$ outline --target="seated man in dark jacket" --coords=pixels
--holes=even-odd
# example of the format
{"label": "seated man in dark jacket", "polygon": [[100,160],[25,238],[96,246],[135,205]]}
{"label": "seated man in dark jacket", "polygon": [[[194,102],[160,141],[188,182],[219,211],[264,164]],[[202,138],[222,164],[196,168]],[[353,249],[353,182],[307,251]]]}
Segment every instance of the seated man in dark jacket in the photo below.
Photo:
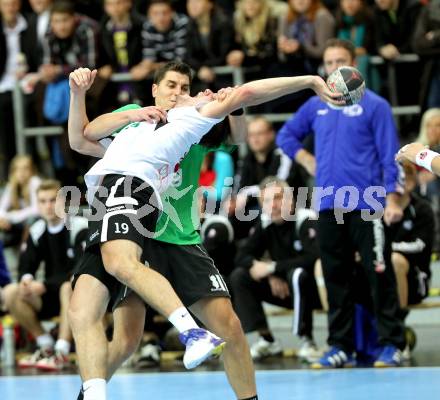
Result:
{"label": "seated man in dark jacket", "polygon": [[[314,212],[306,209],[296,210],[295,215],[290,215],[296,206],[292,193],[286,182],[274,177],[268,177],[261,182],[260,202],[262,207],[262,213],[242,248],[238,252],[236,259],[236,268],[232,273],[230,278],[235,309],[246,333],[257,330],[261,338],[250,348],[254,360],[283,353],[281,345],[271,334],[262,305],[263,301],[289,308],[294,308],[293,333],[299,336],[303,342],[297,355],[309,361],[316,359],[320,355],[313,340],[312,331],[312,310],[320,305],[314,274],[315,264],[318,258],[318,249],[316,237],[316,224]],[[261,259],[267,251],[269,258],[266,262]]]}
{"label": "seated man in dark jacket", "polygon": [[[20,282],[7,285],[3,290],[4,302],[9,313],[35,338],[38,350],[30,356],[22,358],[17,365],[21,367],[36,367],[43,370],[55,371],[60,370],[69,365],[68,357],[72,337],[67,318],[67,311],[72,291],[70,283],[71,274],[75,264],[82,254],[87,232],[87,219],[79,216],[73,216],[66,221],[55,213],[55,204],[60,185],[58,181],[48,180],[42,182],[37,191],[38,206],[41,218],[31,225],[28,239],[21,251],[18,269]],[[55,344],[52,336],[41,326],[41,321],[59,315],[60,323],[58,338]],[[34,279],[42,261],[44,264],[44,282]],[[69,222],[69,229],[65,226]]]}

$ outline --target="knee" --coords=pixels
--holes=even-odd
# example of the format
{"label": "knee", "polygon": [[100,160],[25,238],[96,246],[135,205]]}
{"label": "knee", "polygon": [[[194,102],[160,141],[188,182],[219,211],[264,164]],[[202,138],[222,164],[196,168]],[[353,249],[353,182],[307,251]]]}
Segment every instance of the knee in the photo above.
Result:
{"label": "knee", "polygon": [[391,256],[391,259],[393,267],[395,274],[400,276],[402,275],[406,276],[408,274],[409,268],[409,263],[406,257],[401,254],[402,253],[393,252]]}
{"label": "knee", "polygon": [[103,264],[106,272],[113,276],[120,281],[124,283],[130,282],[133,278],[133,272],[136,267],[137,269],[137,260],[133,255],[129,254],[125,254],[117,253],[108,248],[101,248]]}
{"label": "knee", "polygon": [[137,333],[127,331],[123,330],[125,331],[119,335],[114,337],[113,339],[118,346],[118,352],[122,358],[126,359],[127,358],[136,351],[139,346],[142,339],[143,332],[141,331]]}
{"label": "knee", "polygon": [[19,285],[15,283],[10,283],[12,284],[9,284],[3,288],[3,295],[5,306],[9,311],[18,297],[19,293]]}
{"label": "knee", "polygon": [[81,307],[78,303],[74,301],[70,301],[67,314],[70,327],[71,327],[72,331],[77,332],[81,330],[86,329],[91,326],[98,323],[102,325],[102,317],[98,309],[91,304],[87,307]]}
{"label": "knee", "polygon": [[235,312],[231,312],[227,319],[225,320],[223,325],[225,329],[224,328],[224,333],[222,337],[226,342],[235,343],[239,343],[244,340],[246,341],[245,335],[240,321],[238,317]]}

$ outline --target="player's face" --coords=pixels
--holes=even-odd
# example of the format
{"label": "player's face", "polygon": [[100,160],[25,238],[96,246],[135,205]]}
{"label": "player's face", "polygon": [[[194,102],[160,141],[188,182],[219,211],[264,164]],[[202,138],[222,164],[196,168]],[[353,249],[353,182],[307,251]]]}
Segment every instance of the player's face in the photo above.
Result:
{"label": "player's face", "polygon": [[189,78],[188,76],[175,71],[167,71],[163,79],[157,84],[153,84],[152,90],[152,94],[155,100],[155,105],[164,108],[166,111],[176,106],[178,95],[188,95],[190,88]]}
{"label": "player's face", "polygon": [[54,221],[57,217],[55,210],[57,195],[57,191],[53,189],[47,190],[40,190],[37,195],[38,205],[40,216],[44,219],[49,222]]}
{"label": "player's face", "polygon": [[195,96],[193,96],[193,97],[188,94],[179,95],[177,96],[177,100],[176,107],[187,107],[192,106],[199,107],[212,101],[215,100],[215,94],[208,90],[204,92],[200,92]]}
{"label": "player's face", "polygon": [[293,200],[290,189],[282,186],[274,185],[266,187],[261,193],[261,197],[260,200],[262,208],[263,213],[270,216],[271,220],[275,223],[280,223],[284,220],[286,216],[290,215],[291,211],[293,208]]}
{"label": "player's face", "polygon": [[324,68],[327,75],[329,75],[339,67],[344,66],[355,66],[355,63],[351,56],[350,52],[346,49],[341,47],[330,47],[325,50],[323,57]]}

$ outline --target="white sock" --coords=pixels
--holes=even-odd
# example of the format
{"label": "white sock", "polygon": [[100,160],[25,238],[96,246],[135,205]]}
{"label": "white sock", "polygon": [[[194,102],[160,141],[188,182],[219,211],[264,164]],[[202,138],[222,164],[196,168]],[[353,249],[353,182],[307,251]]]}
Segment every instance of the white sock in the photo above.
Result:
{"label": "white sock", "polygon": [[55,348],[54,346],[55,351],[60,353],[64,355],[68,355],[70,351],[70,342],[64,339],[58,339],[55,344]]}
{"label": "white sock", "polygon": [[46,333],[37,337],[36,340],[37,346],[41,349],[52,349],[54,345],[54,341],[52,336],[50,334]]}
{"label": "white sock", "polygon": [[190,329],[195,329],[199,328],[199,327],[188,311],[185,307],[181,307],[172,312],[168,319],[173,326],[181,333],[186,331]]}
{"label": "white sock", "polygon": [[96,378],[95,379],[91,379],[84,382],[82,386],[83,386],[83,390],[84,400],[106,400],[106,379]]}

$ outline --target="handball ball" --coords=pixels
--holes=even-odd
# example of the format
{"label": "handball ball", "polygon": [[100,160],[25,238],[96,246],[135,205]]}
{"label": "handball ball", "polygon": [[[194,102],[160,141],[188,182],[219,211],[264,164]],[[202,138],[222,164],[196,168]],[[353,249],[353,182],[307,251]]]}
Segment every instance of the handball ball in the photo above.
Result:
{"label": "handball ball", "polygon": [[356,68],[348,66],[343,66],[332,72],[327,79],[327,84],[331,91],[335,92],[339,92],[343,94],[343,98],[346,102],[346,105],[350,105],[357,104],[363,96],[365,91],[365,81],[361,74]]}

